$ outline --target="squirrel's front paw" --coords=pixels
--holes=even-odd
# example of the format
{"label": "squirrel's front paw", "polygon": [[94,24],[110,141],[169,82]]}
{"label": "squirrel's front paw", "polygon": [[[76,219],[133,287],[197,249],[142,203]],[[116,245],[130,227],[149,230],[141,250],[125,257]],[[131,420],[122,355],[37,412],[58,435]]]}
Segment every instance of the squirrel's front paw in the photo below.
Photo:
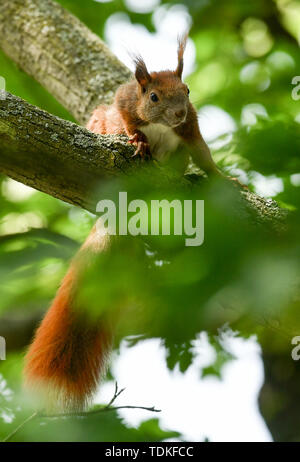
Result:
{"label": "squirrel's front paw", "polygon": [[144,134],[135,133],[134,135],[129,138],[129,142],[130,144],[134,144],[136,146],[136,150],[132,157],[136,157],[138,156],[142,158],[142,159],[151,158],[150,146],[146,137]]}

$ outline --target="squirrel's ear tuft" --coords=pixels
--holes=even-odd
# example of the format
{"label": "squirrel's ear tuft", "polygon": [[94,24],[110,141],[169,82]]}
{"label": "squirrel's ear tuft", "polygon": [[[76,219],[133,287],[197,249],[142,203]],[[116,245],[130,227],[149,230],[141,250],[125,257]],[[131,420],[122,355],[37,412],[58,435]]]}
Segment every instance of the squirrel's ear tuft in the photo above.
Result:
{"label": "squirrel's ear tuft", "polygon": [[142,57],[138,55],[133,58],[136,67],[135,72],[135,76],[137,80],[142,87],[144,87],[151,81],[151,77],[149,73],[148,72],[146,65]]}
{"label": "squirrel's ear tuft", "polygon": [[179,37],[178,38],[178,52],[177,50],[178,56],[178,64],[175,73],[180,79],[182,77],[183,67],[183,57],[186,46],[187,41],[188,37],[188,32],[183,35]]}

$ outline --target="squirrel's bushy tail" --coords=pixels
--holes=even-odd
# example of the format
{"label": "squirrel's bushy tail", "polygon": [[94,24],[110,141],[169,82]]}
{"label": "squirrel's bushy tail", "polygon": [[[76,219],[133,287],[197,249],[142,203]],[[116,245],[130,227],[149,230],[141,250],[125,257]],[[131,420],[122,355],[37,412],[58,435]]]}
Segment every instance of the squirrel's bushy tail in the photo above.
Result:
{"label": "squirrel's bushy tail", "polygon": [[[89,317],[84,314],[82,310],[75,309],[77,287],[78,283],[78,267],[84,263],[79,258],[74,261],[65,277],[49,310],[37,331],[26,357],[25,372],[25,386],[34,396],[42,399],[42,403],[48,412],[65,412],[85,409],[97,387],[100,378],[105,372],[108,357],[111,347],[112,336],[107,322],[103,320],[96,323],[91,321]],[[103,249],[103,242],[99,244],[95,227],[80,252],[87,249],[96,252]],[[105,236],[100,239],[105,240]]]}

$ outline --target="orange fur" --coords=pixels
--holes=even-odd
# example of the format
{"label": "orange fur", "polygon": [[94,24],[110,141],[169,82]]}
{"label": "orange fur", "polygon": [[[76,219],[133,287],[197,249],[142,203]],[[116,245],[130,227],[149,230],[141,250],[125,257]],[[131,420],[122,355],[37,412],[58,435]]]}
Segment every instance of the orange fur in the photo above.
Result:
{"label": "orange fur", "polygon": [[112,336],[107,321],[101,320],[96,324],[92,322],[82,308],[77,306],[76,295],[80,287],[80,275],[92,257],[92,253],[98,252],[105,249],[107,241],[107,236],[98,236],[95,227],[68,271],[49,310],[37,331],[33,342],[26,356],[25,375],[25,386],[41,398],[43,406],[49,411],[63,410],[68,411],[81,409],[85,408],[96,389],[100,378],[105,372],[108,354],[111,348]]}
{"label": "orange fur", "polygon": [[[86,127],[94,133],[105,134],[126,134],[129,138],[129,142],[136,146],[135,156],[139,156],[143,158],[151,156],[158,161],[162,160],[155,152],[143,130],[148,125],[154,124],[154,128],[160,125],[168,126],[180,139],[180,143],[186,146],[195,163],[209,175],[223,176],[214,162],[209,149],[202,136],[199,128],[196,111],[189,99],[189,91],[187,85],[182,80],[184,56],[188,35],[186,34],[178,38],[177,61],[177,67],[175,71],[167,70],[149,73],[142,57],[138,55],[134,57],[135,67],[135,79],[119,87],[112,106],[99,106],[93,113]],[[155,102],[151,98],[153,94],[157,98]],[[186,167],[186,160],[183,159],[182,165]],[[163,139],[159,143],[164,143]],[[165,159],[170,158],[165,155]]]}
{"label": "orange fur", "polygon": [[95,109],[86,127],[89,130],[95,133],[102,134],[126,134],[123,122],[119,112],[115,108],[114,106],[100,106],[96,109]]}
{"label": "orange fur", "polygon": [[178,65],[176,71],[175,71],[177,75],[181,78],[183,70],[183,57],[186,46],[187,41],[188,37],[188,33],[178,38]]}

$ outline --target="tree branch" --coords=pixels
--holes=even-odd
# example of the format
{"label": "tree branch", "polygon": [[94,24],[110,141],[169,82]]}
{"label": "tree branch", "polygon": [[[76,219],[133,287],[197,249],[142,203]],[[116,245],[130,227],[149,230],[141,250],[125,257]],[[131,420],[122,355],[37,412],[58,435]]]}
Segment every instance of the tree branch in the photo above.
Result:
{"label": "tree branch", "polygon": [[110,104],[117,88],[131,77],[131,72],[112,53],[104,43],[74,16],[52,0],[0,0],[0,45],[4,52],[12,59],[26,72],[41,84],[82,124],[86,123],[92,110],[99,104]]}
{"label": "tree branch", "polygon": [[[0,99],[0,172],[9,176],[14,179],[62,200],[94,212],[99,198],[96,193],[96,187],[100,180],[115,177],[121,174],[129,174],[135,171],[139,163],[131,158],[135,148],[129,144],[125,136],[97,135],[75,124],[52,115],[8,93],[4,93]],[[252,215],[252,220],[257,224],[269,224],[273,226],[282,225],[286,216],[286,212],[280,209],[274,201],[266,200],[250,192],[241,192],[242,207],[244,212],[247,208]],[[179,179],[177,174],[166,168],[162,168],[151,161],[143,171],[144,179],[149,178],[151,184],[155,186],[154,181],[160,179],[159,185],[181,188],[190,188],[191,184],[185,178]],[[153,169],[159,169],[160,175],[153,175]]]}
{"label": "tree branch", "polygon": [[[99,104],[110,103],[117,87],[131,76],[130,72],[109,50],[105,44],[75,17],[52,0],[0,0],[0,46],[16,63],[37,80],[63,104],[80,123],[85,123],[92,109]],[[69,122],[64,121],[26,103],[18,98],[8,95],[5,100],[0,101],[0,172],[28,185],[68,202],[95,212],[96,198],[93,194],[93,186],[99,179],[114,176],[126,171],[135,164],[130,160],[133,150],[124,137],[95,135]],[[241,193],[255,216],[255,222],[278,224],[283,222],[286,214],[272,201],[268,201],[250,193]],[[164,170],[162,181],[175,182],[171,174]]]}
{"label": "tree branch", "polygon": [[[129,174],[142,166],[138,159],[132,159],[135,148],[129,144],[126,136],[108,135],[97,135],[71,122],[63,120],[44,111],[7,92],[1,92],[0,97],[0,172],[18,181],[62,200],[81,207],[95,213],[96,205],[100,198],[97,194],[96,187],[102,179],[108,179],[125,173]],[[184,188],[190,187],[190,183],[184,178],[180,179],[176,173],[165,167],[161,167],[155,162],[149,163],[143,170],[144,179],[148,178],[153,187],[155,182],[152,169],[159,170],[161,184]]]}
{"label": "tree branch", "polygon": [[153,407],[137,406],[130,405],[118,406],[111,406],[118,397],[125,389],[118,390],[118,386],[116,381],[114,395],[110,401],[106,406],[99,407],[90,411],[76,412],[65,413],[55,414],[44,414],[39,412],[35,412],[27,418],[15,429],[8,435],[5,438],[2,442],[8,442],[14,436],[28,423],[33,420],[37,418],[53,419],[60,418],[88,417],[105,412],[110,411],[115,411],[121,409],[137,409],[146,410],[150,412],[154,412],[158,413],[162,411]]}
{"label": "tree branch", "polygon": [[117,175],[135,165],[136,161],[130,159],[135,149],[128,144],[125,137],[95,135],[87,130],[73,123],[58,118],[6,92],[5,97],[0,100],[0,172],[9,176],[14,179],[67,202],[83,207],[95,213],[96,199],[93,188],[101,178],[109,178]]}

